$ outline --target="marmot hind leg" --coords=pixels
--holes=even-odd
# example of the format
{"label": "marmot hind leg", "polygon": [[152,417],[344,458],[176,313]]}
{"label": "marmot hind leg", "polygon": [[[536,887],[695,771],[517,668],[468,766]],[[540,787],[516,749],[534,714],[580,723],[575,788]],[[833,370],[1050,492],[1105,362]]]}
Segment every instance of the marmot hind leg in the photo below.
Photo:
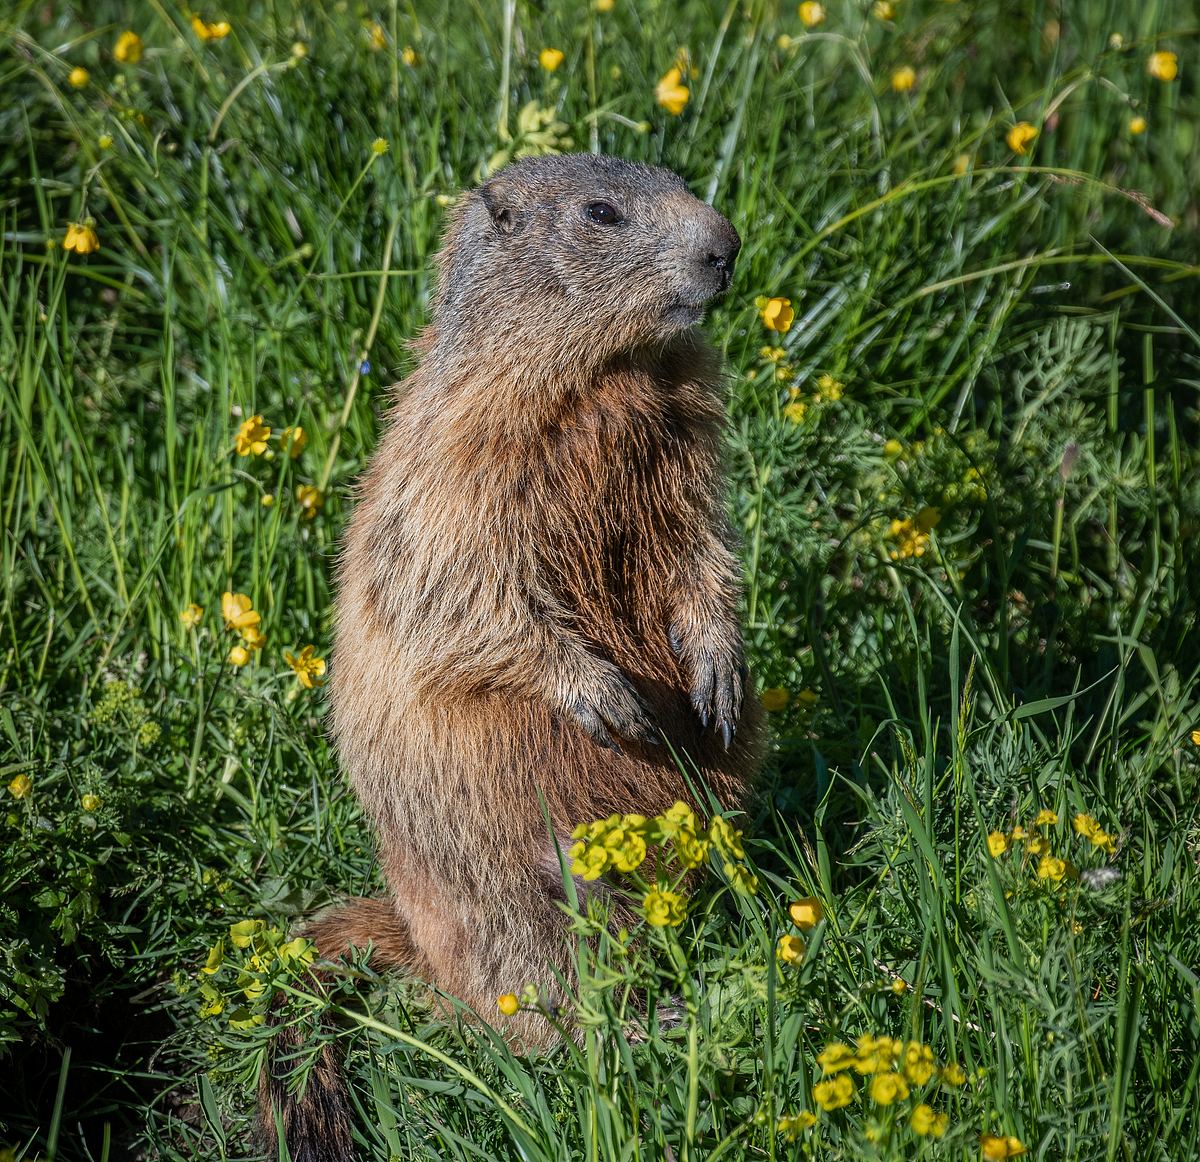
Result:
{"label": "marmot hind leg", "polygon": [[[281,1157],[280,1132],[292,1162],[349,1162],[353,1157],[350,1099],[342,1067],[340,1046],[336,1040],[326,1040],[300,1091],[291,1082],[293,1072],[304,1067],[311,1030],[302,1022],[275,1027],[259,1083],[258,1113],[261,1144],[269,1159]],[[320,960],[310,971],[317,988],[336,977],[337,970],[319,962],[343,959],[355,948],[370,949],[370,966],[380,970],[421,971],[424,962],[413,946],[407,926],[391,899],[354,898],[330,909],[306,924],[300,933],[315,943]],[[320,1017],[321,1026],[332,1030],[333,1021],[328,1015]],[[274,1024],[278,1019],[277,1009],[267,1018]]]}

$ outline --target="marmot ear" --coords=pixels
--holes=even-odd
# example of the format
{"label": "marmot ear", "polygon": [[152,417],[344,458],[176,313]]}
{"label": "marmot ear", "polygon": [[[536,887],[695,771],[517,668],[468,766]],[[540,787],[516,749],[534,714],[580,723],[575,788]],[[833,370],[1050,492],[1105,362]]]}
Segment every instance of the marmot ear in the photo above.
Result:
{"label": "marmot ear", "polygon": [[512,191],[507,184],[497,180],[493,180],[480,187],[481,197],[494,225],[499,232],[507,236],[517,234],[523,226],[523,216],[515,204],[512,195]]}

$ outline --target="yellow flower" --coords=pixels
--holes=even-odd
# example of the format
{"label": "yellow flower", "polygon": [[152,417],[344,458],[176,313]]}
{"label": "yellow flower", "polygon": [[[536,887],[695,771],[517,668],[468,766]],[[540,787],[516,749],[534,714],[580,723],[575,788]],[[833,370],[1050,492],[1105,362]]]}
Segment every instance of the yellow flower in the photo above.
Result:
{"label": "yellow flower", "polygon": [[777,958],[783,963],[796,965],[802,962],[806,952],[805,942],[799,937],[792,935],[784,935],[779,938],[776,951]]}
{"label": "yellow flower", "polygon": [[1010,835],[1010,841],[1014,843],[1020,841],[1029,839],[1029,834],[1022,826],[1018,824],[1013,829]]}
{"label": "yellow flower", "polygon": [[885,1036],[876,1037],[869,1034],[865,1034],[856,1040],[856,1051],[854,1061],[854,1069],[861,1074],[871,1074],[890,1070],[900,1055],[902,1048],[902,1042]]}
{"label": "yellow flower", "polygon": [[917,1042],[912,1042],[905,1046],[902,1061],[903,1072],[906,1079],[916,1085],[925,1085],[935,1073],[935,1061],[932,1049],[928,1046]]}
{"label": "yellow flower", "polygon": [[401,59],[405,65],[411,68],[418,64],[418,55],[414,48],[410,45],[406,45],[401,51]]}
{"label": "yellow flower", "polygon": [[98,137],[98,144],[101,149],[108,149],[112,147],[114,138],[108,133],[102,134]]}
{"label": "yellow flower", "polygon": [[922,1103],[915,1107],[911,1116],[910,1123],[913,1132],[919,1136],[932,1136],[938,1138],[942,1137],[948,1127],[948,1114],[935,1112],[928,1104]]}
{"label": "yellow flower", "polygon": [[806,706],[813,706],[818,702],[820,697],[818,693],[809,687],[805,687],[798,692],[796,700]]}
{"label": "yellow flower", "polygon": [[240,630],[243,645],[248,649],[253,650],[261,649],[265,644],[266,640],[265,636],[260,631],[257,625],[248,625]]}
{"label": "yellow flower", "polygon": [[[690,869],[699,867],[707,857],[709,846],[709,839],[682,828],[674,837],[674,846],[683,866]],[[642,859],[645,853],[645,844],[639,837],[635,837],[642,845]],[[634,870],[624,868],[618,865],[618,870]],[[641,865],[640,857],[634,866]]]}
{"label": "yellow flower", "polygon": [[191,629],[197,626],[203,618],[203,608],[199,605],[195,603],[191,603],[183,610],[178,615],[181,623],[186,629]]}
{"label": "yellow flower", "polygon": [[115,43],[113,50],[114,59],[120,64],[135,64],[141,59],[143,51],[143,43],[140,37],[135,32],[127,30],[121,33]]}
{"label": "yellow flower", "polygon": [[893,560],[900,560],[912,557],[922,557],[926,551],[929,539],[928,532],[922,529],[914,519],[893,519],[889,527],[888,537],[897,542],[896,547],[889,550],[889,557]]}
{"label": "yellow flower", "polygon": [[205,965],[199,970],[204,974],[213,976],[220,968],[224,961],[224,942],[222,938],[216,942],[209,951]]}
{"label": "yellow flower", "polygon": [[887,459],[898,459],[904,452],[902,441],[894,438],[890,438],[884,443],[883,452]]}
{"label": "yellow flower", "polygon": [[203,1018],[220,1015],[224,1008],[224,1000],[214,987],[206,983],[200,989],[201,1002],[198,1007],[199,1016]]}
{"label": "yellow flower", "polygon": [[801,21],[808,28],[815,27],[824,21],[826,14],[823,5],[812,0],[806,0],[799,5],[798,14]]}
{"label": "yellow flower", "polygon": [[689,88],[682,84],[682,71],[680,67],[674,66],[660,78],[655,90],[656,101],[672,115],[676,116],[682,113],[690,98]]}
{"label": "yellow flower", "polygon": [[1022,120],[1010,128],[1006,135],[1006,144],[1017,154],[1023,156],[1029,154],[1029,147],[1038,135],[1038,129],[1028,122]]}
{"label": "yellow flower", "polygon": [[520,1005],[517,997],[511,993],[501,994],[497,999],[497,1005],[499,1010],[503,1015],[510,1016],[516,1013],[519,1009]]}
{"label": "yellow flower", "polygon": [[785,334],[790,329],[795,317],[793,308],[789,299],[782,297],[772,297],[762,301],[760,307],[760,315],[765,328]]}
{"label": "yellow flower", "polygon": [[914,88],[917,79],[915,71],[911,66],[903,66],[893,71],[891,78],[891,88],[896,92],[900,93],[909,91]]}
{"label": "yellow flower", "polygon": [[14,777],[7,787],[8,792],[15,798],[19,800],[26,797],[30,794],[32,787],[32,779],[26,774],[22,773]]}
{"label": "yellow flower", "polygon": [[265,932],[266,926],[263,920],[259,919],[241,921],[230,926],[230,939],[236,948],[244,949],[250,946],[254,939]]}
{"label": "yellow flower", "polygon": [[278,949],[279,960],[286,966],[294,961],[303,966],[310,964],[316,959],[316,949],[310,940],[303,937],[297,937],[292,940],[281,945]]}
{"label": "yellow flower", "polygon": [[1026,1148],[1018,1138],[1011,1136],[1003,1137],[987,1134],[983,1134],[980,1139],[982,1158],[988,1162],[999,1162],[1026,1153]]}
{"label": "yellow flower", "polygon": [[202,41],[224,39],[231,31],[231,25],[225,21],[207,23],[198,15],[193,15],[191,21],[192,28],[196,36]]}
{"label": "yellow flower", "polygon": [[1062,881],[1067,873],[1067,864],[1061,859],[1045,854],[1040,860],[1037,869],[1037,876],[1041,879],[1046,879],[1056,884]]}
{"label": "yellow flower", "polygon": [[229,651],[226,659],[227,663],[235,667],[239,668],[246,665],[249,661],[251,656],[246,647],[242,645],[234,645]]}
{"label": "yellow flower", "polygon": [[1040,809],[1034,820],[1034,825],[1038,826],[1055,825],[1059,822],[1059,818],[1056,812],[1048,809]]}
{"label": "yellow flower", "polygon": [[615,0],[594,0],[594,7],[595,11],[601,14],[611,12],[615,6]]}
{"label": "yellow flower", "polygon": [[1178,76],[1178,59],[1176,53],[1169,51],[1156,51],[1150,55],[1147,61],[1147,71],[1153,78],[1165,82],[1170,82]]}
{"label": "yellow flower", "polygon": [[586,881],[594,881],[608,869],[611,854],[602,846],[580,842],[572,846],[568,854],[571,860],[570,869],[572,875],[577,875]]}
{"label": "yellow flower", "polygon": [[307,45],[301,41],[295,41],[291,46],[290,52],[293,60],[298,61],[304,59],[308,53]]}
{"label": "yellow flower", "polygon": [[1048,839],[1044,836],[1035,836],[1029,839],[1027,846],[1031,855],[1036,856],[1041,856],[1049,853],[1050,849],[1050,844]]}
{"label": "yellow flower", "polygon": [[389,144],[385,138],[378,137],[372,142],[371,149],[373,156],[381,156],[387,153],[389,149]]}
{"label": "yellow flower", "polygon": [[776,712],[784,710],[791,699],[789,693],[785,688],[779,687],[763,689],[759,699],[764,710],[768,712]]}
{"label": "yellow flower", "polygon": [[800,1132],[811,1128],[819,1122],[817,1116],[810,1111],[802,1111],[797,1115],[780,1117],[777,1124],[777,1131],[789,1141],[795,1141]]}
{"label": "yellow flower", "polygon": [[894,18],[895,12],[894,6],[891,0],[876,0],[872,9],[874,17],[878,20],[882,22],[890,21]]}
{"label": "yellow flower", "polygon": [[1200,729],[1192,731],[1190,736],[1192,744],[1200,748]]}
{"label": "yellow flower", "polygon": [[369,44],[372,51],[380,51],[386,47],[387,41],[384,28],[380,23],[374,22],[369,26],[368,31]]}
{"label": "yellow flower", "polygon": [[743,859],[745,854],[742,839],[742,832],[734,827],[722,816],[714,816],[710,822],[708,832],[708,836],[710,840],[724,856],[733,859]]}
{"label": "yellow flower", "polygon": [[83,255],[94,252],[100,248],[98,236],[90,223],[69,223],[62,244],[64,251],[73,251]]}
{"label": "yellow flower", "polygon": [[796,400],[789,403],[782,408],[782,413],[785,418],[793,423],[798,424],[802,422],[807,414],[808,406],[805,402]]}
{"label": "yellow flower", "polygon": [[295,427],[289,426],[282,430],[279,439],[280,448],[288,454],[291,459],[296,459],[302,452],[308,441],[308,436],[302,427]]}
{"label": "yellow flower", "polygon": [[836,1076],[820,1082],[813,1086],[813,1098],[822,1109],[830,1111],[847,1106],[854,1097],[855,1091],[853,1080],[848,1074],[841,1073]]}
{"label": "yellow flower", "polygon": [[893,1072],[881,1072],[874,1075],[870,1087],[870,1095],[873,1101],[880,1105],[889,1105],[898,1100],[905,1100],[909,1094],[908,1084],[900,1074]]}
{"label": "yellow flower", "polygon": [[305,520],[313,520],[317,516],[324,504],[324,496],[316,487],[309,485],[299,485],[296,490],[296,498],[301,508],[301,514]]}
{"label": "yellow flower", "polygon": [[323,684],[323,678],[326,668],[325,660],[315,656],[315,645],[309,644],[302,648],[298,656],[284,650],[284,660],[293,671],[301,685],[307,690]]}
{"label": "yellow flower", "polygon": [[539,64],[547,72],[554,72],[561,64],[565,58],[565,54],[560,49],[547,47],[541,50],[539,57]]}
{"label": "yellow flower", "polygon": [[853,1066],[856,1060],[855,1051],[843,1043],[835,1041],[828,1044],[817,1058],[817,1062],[825,1074],[835,1074]]}
{"label": "yellow flower", "polygon": [[270,508],[274,506],[276,498],[274,494],[269,492],[263,494],[260,500],[260,505],[265,508]]}
{"label": "yellow flower", "polygon": [[1090,839],[1098,833],[1102,833],[1097,821],[1087,813],[1078,813],[1073,817],[1072,824],[1074,831],[1084,837]]}
{"label": "yellow flower", "polygon": [[972,159],[970,155],[965,153],[961,153],[955,157],[952,167],[952,172],[957,176],[962,176],[966,174],[971,167]]}
{"label": "yellow flower", "polygon": [[222,594],[221,609],[226,629],[243,631],[248,627],[257,626],[261,620],[261,615],[253,609],[251,599],[245,594],[227,591]]}
{"label": "yellow flower", "polygon": [[680,926],[686,917],[686,900],[680,895],[668,889],[651,889],[645,897],[643,903],[643,912],[648,923],[655,927]]}
{"label": "yellow flower", "polygon": [[93,813],[101,808],[102,802],[101,798],[93,793],[84,793],[81,797],[81,806],[84,811],[89,813]]}
{"label": "yellow flower", "polygon": [[825,913],[823,905],[819,899],[809,896],[789,905],[789,914],[794,924],[802,930],[810,930],[814,928],[824,919]]}
{"label": "yellow flower", "polygon": [[818,394],[821,398],[831,401],[836,401],[842,398],[844,391],[844,385],[833,377],[827,374],[822,374],[817,381]]}
{"label": "yellow flower", "polygon": [[939,1078],[942,1083],[953,1087],[960,1087],[966,1083],[967,1077],[961,1065],[956,1062],[950,1062],[940,1070]]}
{"label": "yellow flower", "polygon": [[78,89],[84,87],[88,84],[90,77],[89,71],[85,68],[81,66],[73,67],[68,75],[68,81],[71,86]]}
{"label": "yellow flower", "polygon": [[263,423],[263,415],[255,414],[241,424],[235,440],[235,448],[238,456],[261,455],[267,450],[267,442],[271,434],[271,428]]}
{"label": "yellow flower", "polygon": [[1147,126],[1147,122],[1145,118],[1141,116],[1135,116],[1129,120],[1129,130],[1132,135],[1140,135],[1146,132]]}
{"label": "yellow flower", "polygon": [[746,895],[753,895],[757,893],[759,886],[758,877],[743,865],[738,864],[724,863],[724,874],[729,878],[732,887],[737,891]]}

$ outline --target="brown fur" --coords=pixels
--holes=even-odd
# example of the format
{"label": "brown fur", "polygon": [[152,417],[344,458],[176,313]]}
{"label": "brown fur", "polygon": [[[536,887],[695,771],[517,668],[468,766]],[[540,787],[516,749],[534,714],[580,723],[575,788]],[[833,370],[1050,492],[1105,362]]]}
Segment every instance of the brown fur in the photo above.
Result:
{"label": "brown fur", "polygon": [[[464,199],[446,235],[432,324],[420,340],[421,364],[402,387],[360,491],[341,563],[331,690],[334,732],[342,762],[376,829],[389,901],[350,901],[313,929],[323,957],[371,941],[379,957],[462,999],[499,1025],[495,997],[531,982],[553,993],[556,975],[572,980],[557,853],[576,824],[618,812],[658,813],[691,794],[663,739],[696,766],[709,789],[726,807],[744,804],[759,755],[760,731],[753,699],[741,710],[746,679],[737,611],[739,572],[724,514],[719,451],[725,397],[718,357],[693,327],[704,303],[725,288],[739,241],[729,224],[668,172],[584,155],[518,163]],[[548,1040],[546,1023],[520,1013],[504,1026],[515,1043],[527,1048]],[[618,225],[597,224],[587,206],[608,200],[623,216]],[[556,838],[545,830],[543,801]]]}

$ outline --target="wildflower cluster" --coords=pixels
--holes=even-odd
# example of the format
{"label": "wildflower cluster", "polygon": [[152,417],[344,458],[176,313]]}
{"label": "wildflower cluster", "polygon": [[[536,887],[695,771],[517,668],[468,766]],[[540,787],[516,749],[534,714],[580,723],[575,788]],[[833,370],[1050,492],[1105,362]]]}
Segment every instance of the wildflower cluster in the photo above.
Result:
{"label": "wildflower cluster", "polygon": [[[789,916],[793,924],[803,932],[813,931],[824,919],[825,913],[823,904],[815,897],[806,897],[788,906]],[[785,934],[779,937],[776,949],[776,957],[782,964],[797,965],[803,961],[808,949],[803,938],[794,934]]]}
{"label": "wildflower cluster", "polygon": [[[904,1041],[887,1036],[867,1033],[859,1037],[853,1046],[840,1041],[830,1041],[816,1059],[823,1076],[812,1087],[812,1101],[820,1113],[808,1110],[781,1118],[776,1128],[787,1140],[794,1140],[804,1131],[818,1127],[820,1119],[863,1098],[877,1108],[902,1107],[904,1116],[890,1120],[890,1129],[903,1128],[916,1137],[942,1138],[949,1127],[949,1115],[930,1104],[942,1089],[962,1087],[968,1079],[958,1062],[939,1063],[931,1046],[918,1041]],[[881,1130],[869,1131],[868,1136],[881,1137]]]}
{"label": "wildflower cluster", "polygon": [[203,1018],[214,1018],[223,1015],[228,1026],[234,1029],[248,1029],[264,1023],[267,1010],[279,984],[288,979],[304,979],[304,970],[315,960],[316,952],[311,942],[301,936],[288,940],[281,930],[256,919],[236,922],[211,947],[194,981],[199,1015]]}
{"label": "wildflower cluster", "polygon": [[888,550],[889,557],[893,561],[922,556],[926,551],[932,530],[941,520],[941,511],[933,506],[924,506],[913,518],[893,519],[889,525],[888,537],[894,544]]}
{"label": "wildflower cluster", "polygon": [[488,160],[485,168],[488,173],[493,172],[513,160],[529,156],[553,155],[571,149],[574,144],[569,125],[560,119],[554,104],[543,106],[535,99],[526,103],[518,112],[516,130],[511,140],[494,152]]}
{"label": "wildflower cluster", "polygon": [[[274,459],[276,451],[271,447],[272,427],[266,424],[261,414],[255,414],[243,421],[235,437],[234,446],[236,454],[242,457]],[[323,508],[325,497],[317,487],[309,484],[299,484],[294,491],[300,517],[307,522],[313,520]],[[279,452],[285,455],[289,461],[296,461],[302,454],[308,442],[308,433],[301,426],[287,426],[279,434],[276,441]],[[263,507],[273,507],[275,500],[274,492],[263,493],[262,501]],[[386,152],[386,143],[382,143],[384,150],[376,152]]]}
{"label": "wildflower cluster", "polygon": [[123,679],[113,679],[106,682],[102,696],[93,707],[88,716],[91,725],[129,744],[145,747],[153,746],[161,738],[161,727],[153,718],[138,687]]}
{"label": "wildflower cluster", "polygon": [[[993,859],[1000,859],[1006,855],[1024,849],[1020,865],[1032,867],[1036,882],[1055,887],[1067,881],[1078,881],[1081,877],[1080,869],[1069,859],[1053,853],[1048,830],[1060,824],[1059,814],[1051,809],[1040,809],[1028,828],[1018,823],[1009,831],[994,830],[987,835],[986,842],[989,853]],[[1077,813],[1072,820],[1072,829],[1075,834],[1110,857],[1116,854],[1116,838],[1101,827],[1090,814]],[[1098,878],[1092,872],[1091,879]]]}
{"label": "wildflower cluster", "polygon": [[255,651],[262,649],[266,639],[260,630],[261,614],[254,609],[251,598],[245,594],[225,591],[221,599],[221,610],[226,630],[236,632],[241,639],[230,648],[226,661],[231,665],[240,668],[250,661]]}
{"label": "wildflower cluster", "polygon": [[[613,815],[606,819],[578,826],[572,834],[576,842],[569,851],[571,874],[590,882],[611,871],[633,876],[645,893],[641,906],[647,922],[654,927],[678,927],[686,917],[686,900],[671,877],[699,868],[713,853],[721,858],[725,874],[735,889],[748,895],[757,892],[758,879],[744,863],[745,856],[740,833],[721,816],[714,816],[705,828],[687,803],[677,802],[664,813],[649,818],[638,814]],[[653,849],[656,854],[653,882],[638,874]]]}

